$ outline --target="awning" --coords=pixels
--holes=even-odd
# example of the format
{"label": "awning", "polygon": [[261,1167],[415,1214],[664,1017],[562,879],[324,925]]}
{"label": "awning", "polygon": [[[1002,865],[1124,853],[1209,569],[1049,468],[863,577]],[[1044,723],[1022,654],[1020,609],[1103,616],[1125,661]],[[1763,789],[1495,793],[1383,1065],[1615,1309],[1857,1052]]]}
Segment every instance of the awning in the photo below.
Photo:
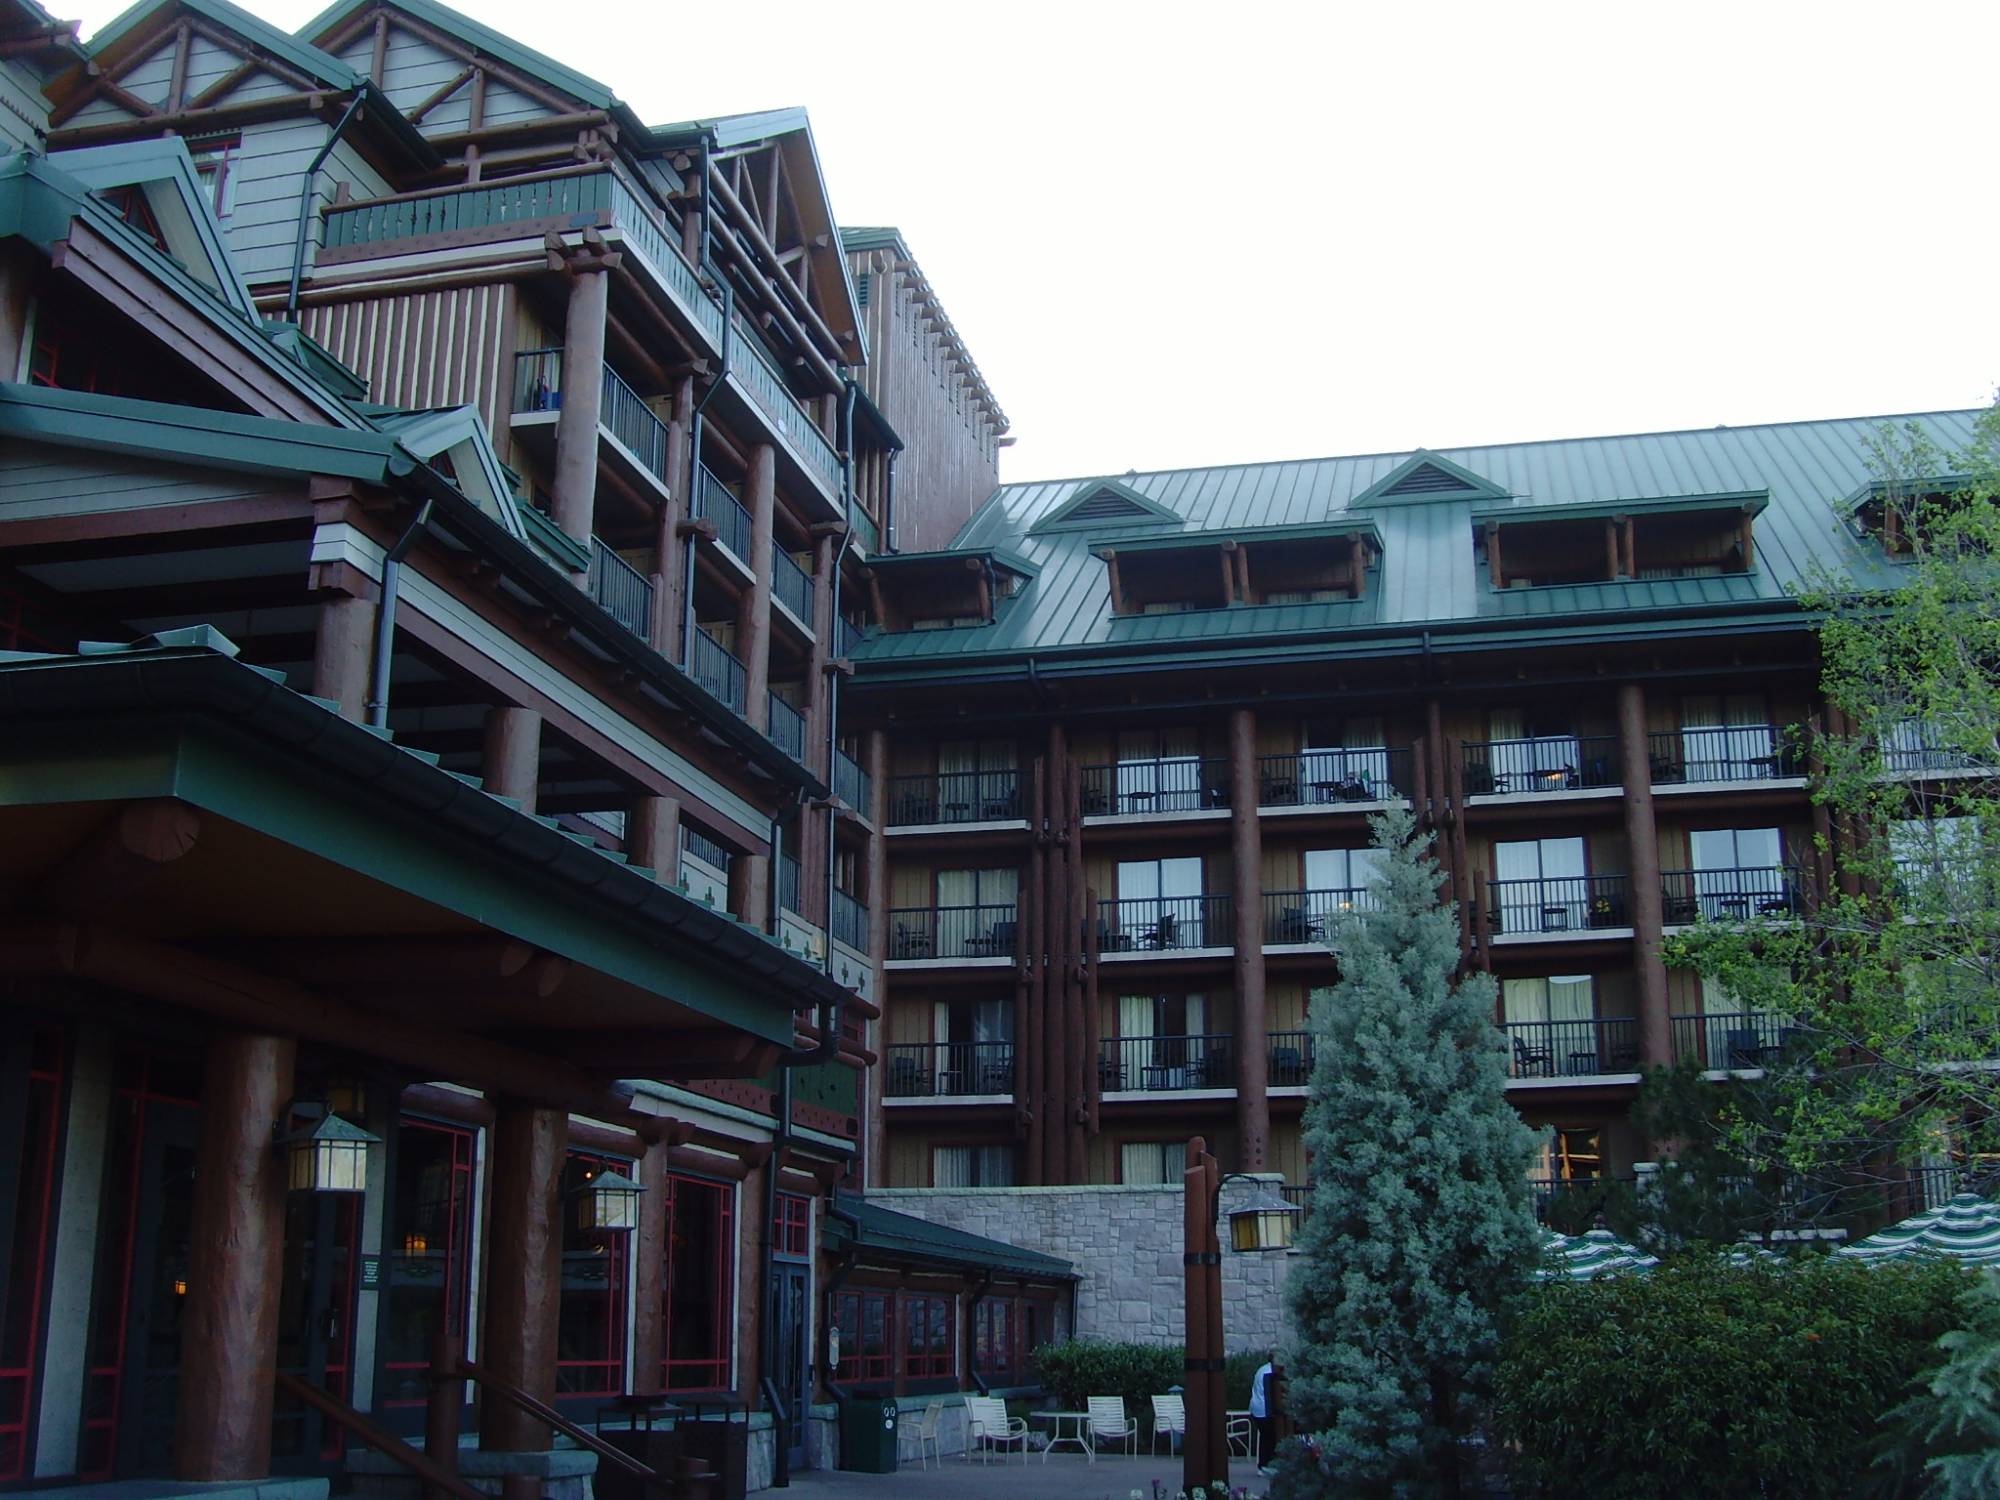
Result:
{"label": "awning", "polygon": [[927,1269],[984,1272],[1031,1280],[1074,1281],[1079,1275],[1070,1261],[892,1211],[857,1196],[837,1193],[833,1211],[823,1216],[823,1239],[829,1252],[838,1255],[857,1248],[862,1258]]}

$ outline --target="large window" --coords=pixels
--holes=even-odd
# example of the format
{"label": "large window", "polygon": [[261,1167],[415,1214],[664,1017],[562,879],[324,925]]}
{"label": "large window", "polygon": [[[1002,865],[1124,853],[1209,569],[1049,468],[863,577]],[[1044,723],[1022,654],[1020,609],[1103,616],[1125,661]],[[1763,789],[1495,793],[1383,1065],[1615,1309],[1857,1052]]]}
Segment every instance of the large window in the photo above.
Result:
{"label": "large window", "polygon": [[1506,933],[1576,929],[1592,925],[1589,885],[1585,875],[1585,844],[1581,837],[1495,842],[1495,905],[1499,931]]}
{"label": "large window", "polygon": [[1979,877],[1983,856],[1983,829],[1980,817],[1968,815],[1896,820],[1889,829],[1891,858],[1906,906],[1929,907],[1942,911],[1959,910],[1980,901]]}
{"label": "large window", "polygon": [[469,1128],[425,1119],[403,1118],[396,1133],[385,1270],[389,1308],[383,1323],[384,1351],[376,1396],[383,1405],[413,1406],[426,1402],[432,1339],[442,1329],[464,1336],[470,1307],[475,1132]]}
{"label": "large window", "polygon": [[935,1146],[932,1151],[932,1185],[936,1187],[1002,1187],[1015,1185],[1014,1150],[1011,1146],[961,1146]]}
{"label": "large window", "polygon": [[1682,700],[1681,752],[1686,780],[1696,782],[1769,778],[1779,773],[1779,760],[1765,702],[1762,694],[1694,695]]}
{"label": "large window", "polygon": [[[1700,830],[1689,833],[1693,878],[1693,894],[1699,917],[1711,920],[1739,920],[1787,906],[1789,899],[1783,862],[1782,839],[1777,828]],[[1685,919],[1686,912],[1668,912],[1668,920]]]}
{"label": "large window", "polygon": [[0,1165],[0,1482],[23,1479],[30,1463],[30,1431],[43,1334],[44,1296],[50,1268],[64,1060],[63,1034],[53,1026],[16,1024],[13,1035],[0,1045],[0,1100],[10,1104],[12,1119],[0,1118],[0,1149],[7,1153]]}
{"label": "large window", "polygon": [[1126,1185],[1177,1185],[1183,1181],[1186,1163],[1186,1141],[1125,1142],[1120,1146],[1120,1182]]}
{"label": "large window", "polygon": [[1301,757],[1302,780],[1311,788],[1341,792],[1355,781],[1375,796],[1388,796],[1390,787],[1384,720],[1371,716],[1346,719],[1338,722],[1308,721],[1303,734],[1305,749]]}
{"label": "large window", "polygon": [[1010,1298],[984,1297],[973,1306],[973,1372],[990,1380],[997,1378],[1010,1382],[1017,1370],[1017,1347],[1015,1335],[1015,1302]]}
{"label": "large window", "polygon": [[1565,726],[1550,721],[1553,716],[1520,708],[1503,708],[1490,711],[1487,767],[1492,785],[1485,787],[1468,786],[1467,790],[1518,791],[1566,785],[1569,778],[1582,770],[1582,750],[1576,735]]}
{"label": "large window", "polygon": [[906,1379],[926,1380],[950,1377],[954,1372],[952,1337],[952,1298],[906,1294],[901,1299],[903,1331],[902,1372]]}
{"label": "large window", "polygon": [[663,1186],[667,1197],[667,1242],[663,1294],[662,1385],[665,1390],[715,1390],[731,1384],[731,1353],[734,1330],[734,1185],[670,1173]]}
{"label": "large window", "polygon": [[938,819],[947,822],[1014,819],[1021,816],[1016,777],[1017,750],[1013,741],[997,740],[951,740],[940,743],[938,755]]}
{"label": "large window", "polygon": [[1371,848],[1357,849],[1318,849],[1306,851],[1304,859],[1305,886],[1308,895],[1324,893],[1331,897],[1332,909],[1337,912],[1373,909],[1375,900],[1371,887],[1381,874],[1381,852]]}
{"label": "large window", "polygon": [[[1504,979],[1501,994],[1514,1076],[1590,1075],[1606,1067],[1635,1067],[1637,1059],[1628,1027],[1605,1027],[1603,1036],[1596,1021],[1593,979],[1588,975]],[[1604,1058],[1602,1041],[1615,1056]]]}
{"label": "large window", "polygon": [[1019,869],[939,870],[936,877],[936,957],[1004,957],[1013,955],[1015,946],[1019,883]]}
{"label": "large window", "polygon": [[1191,728],[1160,730],[1129,730],[1118,733],[1114,813],[1198,810],[1204,805],[1198,732]]}
{"label": "large window", "polygon": [[1100,1063],[1100,1086],[1105,1090],[1167,1090],[1228,1085],[1229,1081],[1229,1037],[1212,1034],[1206,998],[1201,992],[1163,995],[1125,995],[1118,1000],[1118,1035],[1106,1048]]}
{"label": "large window", "polygon": [[1204,946],[1203,863],[1199,856],[1122,862],[1117,867],[1116,945],[1162,948],[1192,948]]}
{"label": "large window", "polygon": [[833,1297],[832,1319],[840,1335],[841,1357],[835,1371],[835,1379],[844,1383],[866,1383],[892,1380],[894,1373],[890,1318],[893,1295],[884,1291],[841,1292]]}
{"label": "large window", "polygon": [[630,1176],[635,1168],[630,1160],[571,1151],[567,1157],[562,1178],[563,1222],[562,1270],[557,1359],[557,1390],[560,1395],[610,1395],[622,1391],[626,1340],[629,1251],[630,1234],[584,1230],[573,1207],[595,1179],[607,1170]]}

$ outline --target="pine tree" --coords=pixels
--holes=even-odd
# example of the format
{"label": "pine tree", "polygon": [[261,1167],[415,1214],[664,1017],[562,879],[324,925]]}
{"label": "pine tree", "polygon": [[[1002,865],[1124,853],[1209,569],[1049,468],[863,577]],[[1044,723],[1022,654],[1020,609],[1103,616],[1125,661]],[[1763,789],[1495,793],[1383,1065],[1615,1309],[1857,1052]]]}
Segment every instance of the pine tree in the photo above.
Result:
{"label": "pine tree", "polygon": [[1492,978],[1478,973],[1452,983],[1459,954],[1455,916],[1437,897],[1441,877],[1411,813],[1397,809],[1375,819],[1379,911],[1342,922],[1332,940],[1340,980],[1312,1003],[1316,1058],[1304,1122],[1314,1182],[1287,1291],[1299,1344],[1290,1357],[1287,1402],[1307,1442],[1286,1449],[1272,1494],[1278,1500],[1374,1495],[1423,1496],[1457,1492],[1459,1442],[1491,1385],[1498,1309],[1536,1260],[1539,1236],[1527,1184],[1534,1138],[1508,1103]]}

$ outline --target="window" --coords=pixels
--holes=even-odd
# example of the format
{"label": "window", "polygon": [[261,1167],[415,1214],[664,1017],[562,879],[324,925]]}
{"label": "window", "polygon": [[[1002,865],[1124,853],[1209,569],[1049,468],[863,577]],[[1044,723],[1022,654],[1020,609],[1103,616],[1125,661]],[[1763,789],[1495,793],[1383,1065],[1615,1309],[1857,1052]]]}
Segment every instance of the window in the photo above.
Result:
{"label": "window", "polygon": [[112,361],[112,345],[91,330],[44,302],[36,307],[29,365],[29,385],[113,395],[127,393],[121,370]]}
{"label": "window", "polygon": [[32,1445],[31,1428],[45,1332],[45,1285],[53,1251],[65,1050],[63,1033],[54,1026],[21,1023],[17,1017],[5,1042],[0,1042],[0,1089],[15,1105],[10,1119],[0,1124],[0,1142],[17,1168],[0,1203],[0,1228],[10,1275],[0,1291],[0,1481],[21,1480],[29,1470]]}
{"label": "window", "polygon": [[1682,700],[1681,750],[1685,780],[1699,782],[1767,778],[1779,774],[1779,762],[1765,702],[1761,694],[1695,695]]}
{"label": "window", "polygon": [[1603,1159],[1600,1133],[1597,1128],[1588,1126],[1565,1127],[1555,1126],[1548,1130],[1540,1145],[1539,1175],[1545,1180],[1560,1182],[1596,1180],[1602,1173]]}
{"label": "window", "polygon": [[1783,863],[1781,834],[1776,828],[1699,830],[1690,832],[1693,914],[1684,907],[1690,893],[1679,891],[1669,881],[1667,921],[1688,921],[1694,916],[1709,920],[1743,920],[1751,916],[1790,908],[1789,885]]}
{"label": "window", "polygon": [[1115,800],[1109,809],[1098,806],[1086,810],[1115,812],[1120,814],[1197,810],[1204,806],[1203,779],[1197,732],[1192,727],[1163,730],[1120,731],[1116,739]]}
{"label": "window", "polygon": [[945,1146],[932,1149],[932,1187],[1006,1187],[1015,1185],[1014,1152],[1012,1146]]}
{"label": "window", "polygon": [[943,1096],[959,1094],[1007,1094],[1013,1089],[1014,1006],[1010,999],[938,1001],[933,1003],[932,1030],[935,1093]]}
{"label": "window", "polygon": [[663,1292],[662,1387],[667,1390],[712,1390],[729,1386],[734,1325],[734,1185],[670,1173],[664,1184],[667,1197],[667,1243]]}
{"label": "window", "polygon": [[[622,1390],[625,1353],[629,1234],[588,1231],[580,1227],[576,1213],[564,1212],[556,1387],[559,1396],[616,1394]],[[566,1211],[600,1174],[608,1170],[631,1176],[635,1167],[630,1160],[571,1151],[567,1156],[562,1178],[562,1202]]]}
{"label": "window", "polygon": [[169,253],[164,233],[148,200],[144,187],[138,183],[100,190],[99,196],[135,231],[164,253]]}
{"label": "window", "polygon": [[1542,714],[1518,708],[1503,708],[1489,712],[1489,736],[1482,776],[1468,776],[1467,792],[1515,792],[1533,790],[1560,790],[1571,784],[1583,768],[1582,746],[1566,724],[1551,723]]}
{"label": "window", "polygon": [[903,1344],[902,1373],[906,1379],[932,1379],[950,1377],[954,1371],[952,1339],[952,1300],[948,1298],[905,1294],[902,1298]]}
{"label": "window", "polygon": [[1876,735],[1884,769],[1893,773],[1991,768],[1995,757],[1992,750],[1995,737],[1991,726],[1978,720],[1956,725],[1932,717],[1907,717],[1886,721]]}
{"label": "window", "polygon": [[1112,940],[1105,945],[1116,948],[1146,947],[1160,949],[1197,948],[1205,945],[1202,859],[1196,856],[1178,858],[1120,862],[1117,867],[1116,927],[1106,935]]}
{"label": "window", "polygon": [[197,174],[206,190],[217,220],[227,219],[231,211],[235,194],[233,176],[233,155],[240,145],[240,137],[230,136],[187,143]]}
{"label": "window", "polygon": [[1719,981],[1706,975],[1699,979],[1702,1013],[1700,1017],[1675,1019],[1677,1049],[1686,1042],[1679,1029],[1692,1024],[1700,1027],[1700,1058],[1712,1069],[1740,1069],[1761,1067],[1766,1057],[1779,1051],[1792,1021],[1777,1012],[1744,1008],[1744,1003],[1731,997]]}
{"label": "window", "polygon": [[1897,820],[1889,828],[1890,854],[1905,901],[1924,906],[1955,907],[1976,899],[1983,848],[1982,820],[1975,816],[1948,816]]}
{"label": "window", "polygon": [[836,1368],[836,1380],[843,1382],[888,1381],[895,1374],[889,1336],[889,1310],[892,1298],[888,1292],[863,1291],[838,1293],[833,1299],[832,1321],[840,1333],[841,1358]]}
{"label": "window", "polygon": [[460,1126],[407,1117],[398,1123],[388,1207],[388,1253],[384,1270],[388,1306],[382,1325],[386,1341],[375,1399],[385,1405],[415,1406],[427,1399],[430,1344],[440,1327],[462,1335],[467,1328],[472,1262],[475,1132]]}
{"label": "window", "polygon": [[973,1306],[974,1372],[980,1375],[1010,1380],[1016,1371],[1015,1304],[1011,1298],[983,1297]]}
{"label": "window", "polygon": [[1369,849],[1307,850],[1304,856],[1305,887],[1307,896],[1325,895],[1329,915],[1349,910],[1374,910],[1378,898],[1370,888],[1381,873],[1381,851]]}
{"label": "window", "polygon": [[1137,1089],[1151,1091],[1230,1086],[1228,1037],[1211,1034],[1209,1013],[1203,993],[1176,995],[1126,995],[1118,1000],[1118,1036],[1100,1062],[1100,1086],[1108,1091]]}
{"label": "window", "polygon": [[1021,816],[1017,786],[1017,747],[1012,740],[992,739],[984,740],[946,740],[938,748],[938,820],[946,822],[1013,819]]}
{"label": "window", "polygon": [[1129,1185],[1178,1185],[1183,1181],[1186,1163],[1186,1145],[1184,1141],[1127,1142],[1120,1146],[1120,1182]]}
{"label": "window", "polygon": [[776,1195],[777,1218],[773,1226],[773,1240],[776,1253],[788,1256],[803,1257],[811,1254],[811,1199],[802,1195],[782,1192]]}
{"label": "window", "polygon": [[1605,919],[1622,913],[1598,913],[1593,909],[1586,869],[1584,840],[1580,837],[1495,842],[1494,914],[1499,932],[1559,931],[1597,925],[1619,925]]}
{"label": "window", "polygon": [[[1389,795],[1390,783],[1384,724],[1380,717],[1365,716],[1333,722],[1308,721],[1303,730],[1302,779],[1318,801],[1358,800]],[[1352,796],[1357,789],[1362,797]]]}
{"label": "window", "polygon": [[938,871],[936,878],[936,957],[1012,957],[1016,946],[1019,870],[1005,869]]}
{"label": "window", "polygon": [[[1568,975],[1543,978],[1507,979],[1502,982],[1503,1008],[1515,1076],[1569,1076],[1598,1073],[1614,1061],[1600,1056],[1599,1029],[1595,1021],[1594,983],[1590,975]],[[1605,1037],[1614,1053],[1631,1038]],[[1629,1062],[1636,1067],[1636,1055]]]}

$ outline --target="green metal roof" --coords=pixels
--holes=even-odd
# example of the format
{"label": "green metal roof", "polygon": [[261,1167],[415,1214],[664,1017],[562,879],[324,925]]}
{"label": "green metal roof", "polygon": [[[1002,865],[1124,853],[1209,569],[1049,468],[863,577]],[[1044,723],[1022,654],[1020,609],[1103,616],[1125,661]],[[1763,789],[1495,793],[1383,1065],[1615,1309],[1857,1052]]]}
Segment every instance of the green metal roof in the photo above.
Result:
{"label": "green metal roof", "polygon": [[[1409,649],[1427,630],[1472,634],[1498,628],[1516,645],[1527,635],[1574,638],[1577,631],[1652,634],[1697,622],[1714,629],[1794,610],[1792,591],[1825,567],[1886,584],[1896,575],[1875,544],[1857,538],[1837,507],[1871,479],[1869,443],[1883,423],[1911,423],[1947,454],[1970,446],[1978,411],[1968,410],[1509,444],[1124,474],[1115,482],[1175,516],[1187,532],[1270,535],[1368,520],[1383,549],[1361,602],[1245,607],[1114,618],[1106,566],[1098,556],[1112,528],[1041,529],[1049,518],[1104,481],[1101,476],[1001,486],[975,513],[948,550],[1014,549],[1038,571],[989,625],[941,631],[870,634],[853,655],[867,677],[998,674],[1031,655],[1038,660],[1219,662],[1241,657],[1254,641],[1260,658],[1312,644],[1318,654]],[[1494,591],[1476,558],[1475,527],[1487,519],[1585,517],[1618,509],[1685,508],[1693,501],[1752,504],[1769,496],[1755,522],[1755,569],[1742,575]],[[1484,481],[1476,491],[1378,498],[1381,489],[1428,455]]]}
{"label": "green metal roof", "polygon": [[[823,1216],[823,1237],[827,1248],[836,1255],[856,1246],[863,1256],[873,1255],[899,1262],[982,1270],[1037,1280],[1074,1280],[1078,1274],[1070,1261],[898,1213],[856,1195],[836,1193],[835,1212]],[[856,1225],[847,1224],[840,1215],[851,1216]]]}

